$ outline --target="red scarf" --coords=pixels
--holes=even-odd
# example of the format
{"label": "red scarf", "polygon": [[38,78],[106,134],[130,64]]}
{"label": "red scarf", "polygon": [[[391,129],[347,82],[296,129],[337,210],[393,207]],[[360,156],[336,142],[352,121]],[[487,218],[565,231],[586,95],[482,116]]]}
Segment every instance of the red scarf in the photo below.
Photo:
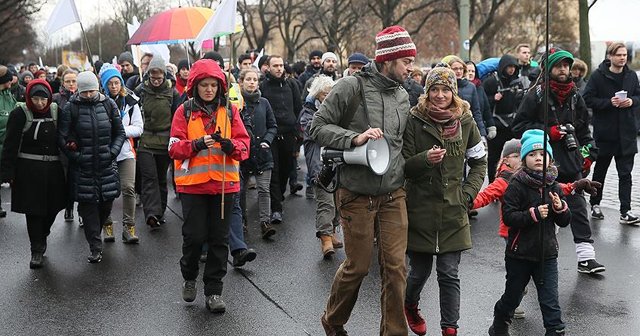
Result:
{"label": "red scarf", "polygon": [[478,78],[474,78],[474,79],[470,81],[477,87],[480,87],[478,86],[482,85],[482,83],[480,79]]}
{"label": "red scarf", "polygon": [[575,86],[574,82],[570,81],[567,83],[562,83],[554,80],[550,80],[550,85],[551,91],[555,94],[560,105],[564,105],[566,99],[570,94]]}

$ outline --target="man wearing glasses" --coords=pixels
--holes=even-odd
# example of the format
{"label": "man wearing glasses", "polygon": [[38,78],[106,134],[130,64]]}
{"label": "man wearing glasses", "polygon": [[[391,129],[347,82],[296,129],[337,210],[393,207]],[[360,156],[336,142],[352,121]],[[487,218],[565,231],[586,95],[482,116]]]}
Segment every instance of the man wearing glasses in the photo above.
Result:
{"label": "man wearing glasses", "polygon": [[164,221],[163,217],[167,204],[167,182],[166,175],[168,167],[171,161],[168,154],[169,137],[173,114],[177,108],[181,97],[170,81],[166,79],[166,65],[161,56],[156,56],[150,62],[147,71],[147,79],[136,88],[135,92],[141,98],[140,103],[144,118],[144,129],[140,139],[137,158],[140,169],[141,185],[141,197],[146,223],[153,229],[159,228]]}

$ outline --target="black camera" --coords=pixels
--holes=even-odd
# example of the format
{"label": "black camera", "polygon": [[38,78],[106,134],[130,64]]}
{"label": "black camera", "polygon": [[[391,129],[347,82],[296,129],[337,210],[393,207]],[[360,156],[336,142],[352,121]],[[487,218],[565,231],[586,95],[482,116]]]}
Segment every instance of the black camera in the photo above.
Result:
{"label": "black camera", "polygon": [[565,140],[565,144],[566,148],[570,151],[573,151],[577,149],[578,145],[577,141],[575,137],[575,127],[570,124],[566,124],[564,125],[559,126],[559,130],[565,132],[566,134],[564,138]]}

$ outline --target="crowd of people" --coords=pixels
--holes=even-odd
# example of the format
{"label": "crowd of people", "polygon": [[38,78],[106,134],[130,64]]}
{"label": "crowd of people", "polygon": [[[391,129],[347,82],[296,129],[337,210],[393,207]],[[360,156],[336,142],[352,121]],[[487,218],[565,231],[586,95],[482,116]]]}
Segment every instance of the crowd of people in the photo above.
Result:
{"label": "crowd of people", "polygon": [[[25,214],[31,248],[30,268],[43,268],[48,236],[57,214],[65,208],[64,219],[72,223],[76,209],[89,246],[88,262],[97,263],[103,259],[103,242],[115,242],[112,202],[122,195],[122,242],[137,244],[136,215],[152,230],[163,229],[170,182],[182,206],[182,294],[185,302],[195,301],[200,263],[204,263],[203,279],[206,308],[215,313],[224,312],[223,285],[229,252],[235,267],[242,267],[258,255],[243,239],[251,218],[247,213],[248,189],[257,189],[257,222],[263,239],[275,239],[288,215],[283,211],[286,191],[315,199],[315,230],[321,257],[331,261],[336,249],[344,247],[346,257],[336,273],[321,324],[328,335],[348,335],[345,329],[376,248],[380,265],[382,284],[380,335],[426,334],[426,323],[419,310],[420,295],[435,262],[439,289],[442,336],[457,335],[460,306],[460,280],[457,271],[463,251],[472,248],[470,222],[477,209],[498,200],[502,208],[498,233],[505,241],[506,286],[504,294],[496,303],[489,335],[508,335],[511,320],[525,315],[519,306],[530,280],[534,278],[547,335],[565,335],[558,297],[557,227],[570,226],[574,239],[578,272],[590,274],[606,271],[597,261],[590,220],[605,218],[599,207],[607,169],[614,158],[619,177],[620,224],[639,225],[640,219],[631,212],[631,172],[637,149],[635,111],[640,104],[640,88],[636,74],[627,67],[627,48],[621,43],[610,43],[606,58],[586,81],[587,65],[565,50],[553,48],[538,63],[531,60],[531,47],[518,44],[514,55],[504,54],[491,72],[480,77],[480,64],[449,54],[427,69],[415,66],[417,51],[407,31],[396,25],[377,33],[374,58],[356,52],[349,56],[343,73],[338,70],[339,56],[330,51],[312,50],[307,61],[290,64],[282,56],[242,54],[230,65],[218,52],[208,52],[194,64],[182,59],[176,66],[153,54],[143,54],[138,69],[130,52],[121,52],[117,64],[97,62],[92,72],[58,66],[54,75],[33,63],[19,69],[13,65],[0,66],[0,177],[11,186],[11,211]],[[323,169],[322,146],[344,151],[384,137],[389,147],[389,167],[381,176],[364,165],[342,165],[337,173],[340,183],[334,194],[318,181]],[[297,162],[302,146],[307,174],[300,177]],[[595,162],[593,181],[586,179]],[[335,228],[341,225],[344,243]]]}

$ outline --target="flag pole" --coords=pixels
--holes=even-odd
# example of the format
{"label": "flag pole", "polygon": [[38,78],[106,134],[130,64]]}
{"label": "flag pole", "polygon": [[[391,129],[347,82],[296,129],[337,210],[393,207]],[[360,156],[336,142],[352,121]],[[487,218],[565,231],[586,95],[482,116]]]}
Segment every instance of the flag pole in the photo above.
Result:
{"label": "flag pole", "polygon": [[87,46],[88,56],[87,58],[89,63],[90,63],[94,73],[97,75],[95,67],[93,66],[92,57],[92,53],[89,44],[83,25],[81,21],[79,21],[81,30],[86,46]]}
{"label": "flag pole", "polygon": [[[228,112],[232,107],[230,101],[230,91],[232,86],[231,79],[231,63],[234,58],[233,38],[232,40],[233,33],[229,34],[230,55],[229,66],[229,70],[226,75],[227,77],[227,89],[225,94],[226,96],[226,108]],[[222,192],[221,211],[221,219],[224,219],[225,190],[226,168],[226,164],[223,164]],[[227,123],[229,118],[227,117],[223,120],[225,121],[224,128],[225,133],[228,126]],[[226,153],[223,152],[223,162],[227,163],[226,162]],[[231,115],[233,116],[233,112]]]}

